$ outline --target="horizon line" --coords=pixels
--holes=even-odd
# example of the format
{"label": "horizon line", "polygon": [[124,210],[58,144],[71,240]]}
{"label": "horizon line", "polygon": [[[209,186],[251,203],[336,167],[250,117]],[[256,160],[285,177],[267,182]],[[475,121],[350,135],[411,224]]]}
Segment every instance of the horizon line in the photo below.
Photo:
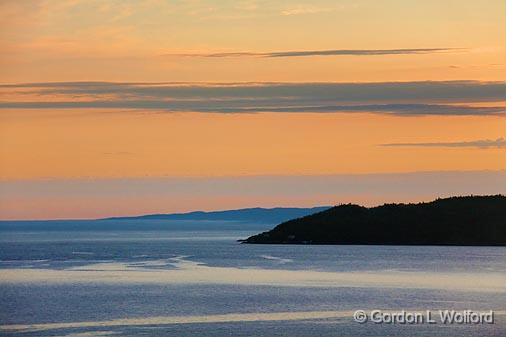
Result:
{"label": "horizon line", "polygon": [[[183,212],[165,213],[148,213],[135,215],[119,216],[112,216],[97,218],[67,218],[45,219],[0,219],[0,223],[5,222],[38,222],[61,221],[91,221],[114,220],[126,220],[140,218],[150,216],[159,216],[189,215],[193,213],[203,213],[230,212],[246,210],[260,209],[264,210],[287,209],[300,209],[331,208],[343,205],[357,205],[362,207],[371,208],[387,205],[395,204],[399,205],[418,204],[432,202],[437,200],[455,198],[480,197],[491,197],[506,196],[502,193],[497,193],[495,194],[477,194],[455,195],[434,197],[430,200],[414,202],[385,202],[371,206],[365,206],[350,202],[331,205],[318,205],[305,207],[289,206],[282,206],[266,207],[256,206],[240,208],[204,210],[196,210]],[[143,219],[147,221],[151,219]]]}

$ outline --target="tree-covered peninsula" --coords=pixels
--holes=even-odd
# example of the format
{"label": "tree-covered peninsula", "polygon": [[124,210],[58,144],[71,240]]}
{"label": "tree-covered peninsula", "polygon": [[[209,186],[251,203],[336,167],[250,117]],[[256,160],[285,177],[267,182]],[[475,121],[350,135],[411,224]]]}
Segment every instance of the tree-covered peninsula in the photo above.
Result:
{"label": "tree-covered peninsula", "polygon": [[257,244],[334,244],[375,245],[458,245],[481,246],[506,246],[506,196],[496,195],[493,196],[470,196],[439,199],[429,202],[402,204],[387,204],[369,208],[352,204],[342,204],[321,212],[284,222],[267,232],[252,236],[242,242]]}

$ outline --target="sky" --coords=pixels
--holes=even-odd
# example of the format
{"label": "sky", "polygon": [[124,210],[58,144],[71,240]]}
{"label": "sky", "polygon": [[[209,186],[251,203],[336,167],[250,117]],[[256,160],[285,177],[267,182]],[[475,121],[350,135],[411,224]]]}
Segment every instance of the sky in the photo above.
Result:
{"label": "sky", "polygon": [[387,202],[412,202],[452,195],[506,193],[506,3],[502,1],[363,1],[259,1],[151,0],[125,1],[68,0],[0,1],[0,219],[43,219],[84,218],[252,207],[331,205],[349,201],[371,206]]}

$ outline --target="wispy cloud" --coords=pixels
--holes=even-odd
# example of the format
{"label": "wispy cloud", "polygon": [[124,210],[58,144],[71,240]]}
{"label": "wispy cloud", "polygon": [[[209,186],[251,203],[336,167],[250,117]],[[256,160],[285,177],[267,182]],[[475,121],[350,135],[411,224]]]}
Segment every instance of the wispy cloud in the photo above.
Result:
{"label": "wispy cloud", "polygon": [[163,56],[184,57],[197,57],[214,58],[237,57],[252,57],[269,58],[292,57],[326,56],[367,56],[390,55],[430,54],[434,53],[453,52],[462,52],[468,50],[464,48],[413,48],[411,49],[342,49],[320,50],[285,51],[261,52],[231,52],[209,53],[196,53],[174,54],[166,54]]}
{"label": "wispy cloud", "polygon": [[125,83],[91,82],[41,83],[0,85],[0,109],[64,109],[73,108],[138,109],[149,111],[180,112],[249,113],[273,112],[286,113],[311,112],[318,113],[342,113],[366,112],[407,116],[432,115],[506,115],[506,107],[499,104],[490,104],[486,106],[473,106],[464,102],[497,102],[506,101],[506,83],[501,82],[451,81],[449,82],[401,82],[379,83],[230,83],[224,84],[186,83]]}
{"label": "wispy cloud", "polygon": [[287,16],[297,15],[310,14],[314,14],[318,13],[331,12],[336,10],[336,8],[328,8],[318,7],[310,5],[299,5],[294,7],[282,10],[280,15]]}
{"label": "wispy cloud", "polygon": [[494,140],[487,139],[481,140],[464,141],[448,142],[436,142],[414,143],[395,143],[381,144],[381,146],[394,147],[451,147],[458,148],[467,147],[487,149],[490,148],[506,148],[506,138],[498,138]]}
{"label": "wispy cloud", "polygon": [[345,3],[338,4],[335,2],[331,6],[327,6],[315,5],[314,2],[310,4],[303,4],[291,5],[283,8],[280,13],[283,16],[292,16],[312,14],[327,13],[346,10],[355,9],[361,6],[357,3],[353,3],[343,4]]}

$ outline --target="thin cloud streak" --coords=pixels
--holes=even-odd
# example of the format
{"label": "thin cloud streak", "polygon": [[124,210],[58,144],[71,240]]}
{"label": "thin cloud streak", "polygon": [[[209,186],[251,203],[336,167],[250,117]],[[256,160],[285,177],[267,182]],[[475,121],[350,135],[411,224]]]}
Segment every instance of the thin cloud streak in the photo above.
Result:
{"label": "thin cloud streak", "polygon": [[381,146],[392,147],[443,147],[464,148],[468,147],[475,148],[487,149],[492,148],[506,148],[506,138],[499,138],[495,140],[486,139],[482,140],[465,141],[453,142],[438,142],[416,143],[395,143],[381,144]]}
{"label": "thin cloud streak", "polygon": [[254,52],[233,52],[211,53],[196,53],[174,54],[164,54],[164,56],[185,57],[221,58],[230,57],[252,57],[269,58],[292,57],[325,56],[367,56],[390,55],[430,54],[434,53],[453,52],[462,52],[468,50],[465,48],[415,48],[411,49],[345,49],[323,50],[295,51]]}

